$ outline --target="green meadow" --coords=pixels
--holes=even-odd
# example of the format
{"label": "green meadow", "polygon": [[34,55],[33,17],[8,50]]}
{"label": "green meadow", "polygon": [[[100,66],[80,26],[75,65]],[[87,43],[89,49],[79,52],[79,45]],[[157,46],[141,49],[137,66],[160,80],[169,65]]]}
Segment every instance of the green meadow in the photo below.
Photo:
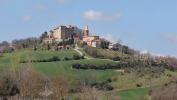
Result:
{"label": "green meadow", "polygon": [[[0,57],[0,69],[8,67],[11,67],[15,69],[19,67],[30,66],[40,72],[44,74],[49,76],[52,75],[63,75],[67,77],[75,79],[88,78],[88,80],[95,82],[100,82],[106,80],[110,78],[116,78],[116,80],[110,84],[115,87],[115,90],[109,92],[105,92],[105,95],[110,95],[108,94],[119,96],[121,100],[141,100],[143,96],[144,97],[148,97],[148,93],[149,89],[146,87],[149,87],[148,75],[141,78],[136,78],[136,76],[132,74],[122,74],[122,73],[115,70],[80,70],[74,69],[73,70],[72,65],[77,63],[84,64],[92,64],[96,65],[109,64],[113,64],[120,63],[111,60],[105,59],[99,59],[95,58],[76,60],[72,60],[66,61],[62,60],[66,57],[70,58],[74,55],[79,55],[76,51],[72,50],[50,51],[36,51],[28,49],[24,50],[22,50],[11,53],[7,53],[2,55],[2,57]],[[154,86],[163,84],[164,83],[171,79],[165,75],[169,74],[169,73],[173,76],[177,76],[176,72],[172,72],[167,70],[166,73],[159,78],[155,79],[152,79]],[[46,62],[30,63],[24,64],[26,63],[20,63],[21,60],[37,60],[48,59],[52,57],[56,56],[61,59],[61,60],[62,61],[50,62]],[[140,88],[136,87],[136,83],[137,85],[138,83],[142,83],[142,88]]]}

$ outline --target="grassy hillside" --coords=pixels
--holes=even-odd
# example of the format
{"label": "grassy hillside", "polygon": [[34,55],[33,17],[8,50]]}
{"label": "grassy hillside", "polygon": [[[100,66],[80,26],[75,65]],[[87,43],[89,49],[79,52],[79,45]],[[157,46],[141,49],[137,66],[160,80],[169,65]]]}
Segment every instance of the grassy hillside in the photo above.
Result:
{"label": "grassy hillside", "polygon": [[71,61],[62,61],[58,62],[42,63],[37,63],[32,65],[34,68],[46,74],[51,75],[51,74],[54,75],[62,74],[63,76],[63,74],[70,77],[74,77],[76,78],[82,76],[82,77],[86,76],[84,77],[90,76],[96,78],[98,79],[96,80],[104,80],[110,77],[118,75],[119,73],[115,72],[117,71],[111,70],[105,70],[107,71],[99,70],[80,70],[72,69],[72,64],[76,63],[87,64],[91,64],[89,63],[97,65],[107,63],[115,63],[108,60],[92,59],[89,60],[85,59],[83,60],[75,61],[77,60]]}
{"label": "grassy hillside", "polygon": [[131,89],[125,90],[118,92],[118,96],[119,95],[121,100],[143,100],[143,99],[147,94],[148,96],[148,90],[150,89],[144,88],[134,88],[136,89]]}
{"label": "grassy hillside", "polygon": [[[29,63],[20,63],[21,60],[37,60],[48,59],[54,56],[56,56],[61,59],[67,57],[69,58],[74,56],[72,55],[79,55],[76,51],[72,50],[48,51],[35,51],[28,49],[24,49],[26,50],[22,50],[11,53],[6,53],[1,57],[0,58],[0,69],[7,67],[17,68],[19,67],[30,66],[36,70],[44,74],[45,75],[52,76],[50,75],[55,76],[64,75],[64,76],[74,80],[81,79],[86,79],[91,82],[101,82],[110,79],[115,80],[110,83],[110,85],[114,87],[114,90],[109,92],[105,92],[105,95],[113,95],[118,96],[122,100],[140,100],[144,97],[148,95],[150,80],[149,80],[150,78],[154,87],[157,86],[162,85],[166,83],[172,79],[173,77],[177,77],[177,73],[166,70],[164,74],[163,73],[160,77],[154,78],[153,79],[150,75],[146,75],[142,77],[138,77],[135,73],[125,73],[123,74],[117,70],[84,70],[80,69],[80,70],[72,68],[72,65],[77,63],[82,64],[91,64],[96,65],[111,64],[115,64],[119,63],[119,62],[107,59],[100,59],[96,58],[86,59],[77,60],[61,61],[49,62]],[[141,88],[136,86],[140,84]],[[81,51],[85,53],[82,49]],[[87,53],[86,56],[88,56]]]}
{"label": "grassy hillside", "polygon": [[72,50],[63,50],[56,52],[58,51],[38,51],[26,50],[22,50],[20,51],[16,51],[18,52],[4,54],[3,57],[0,58],[0,66],[1,68],[9,66],[15,67],[22,66],[29,66],[29,65],[45,74],[50,75],[54,75],[63,74],[71,77],[86,76],[92,75],[93,76],[96,78],[101,79],[106,79],[112,76],[120,74],[115,71],[111,70],[104,71],[98,70],[100,71],[92,70],[80,70],[72,69],[71,65],[77,63],[84,64],[91,64],[98,65],[111,63],[109,64],[117,63],[110,60],[94,59],[89,59],[77,60],[67,61],[49,62],[33,63],[27,64],[23,64],[19,63],[21,59],[22,60],[24,59],[26,60],[31,59],[35,60],[46,59],[50,58],[53,56],[57,56],[62,59],[62,58],[67,57],[71,57],[74,55],[78,55],[78,53],[76,51]]}
{"label": "grassy hillside", "polygon": [[16,64],[21,60],[35,60],[46,59],[50,58],[54,56],[58,56],[60,58],[68,57],[72,57],[73,55],[78,54],[78,53],[73,50],[66,50],[68,51],[62,50],[58,52],[56,51],[35,51],[28,49],[24,49],[26,50],[22,50],[11,53],[7,53],[3,54],[3,57],[0,57],[0,67],[7,66],[9,66],[11,64],[17,63]]}

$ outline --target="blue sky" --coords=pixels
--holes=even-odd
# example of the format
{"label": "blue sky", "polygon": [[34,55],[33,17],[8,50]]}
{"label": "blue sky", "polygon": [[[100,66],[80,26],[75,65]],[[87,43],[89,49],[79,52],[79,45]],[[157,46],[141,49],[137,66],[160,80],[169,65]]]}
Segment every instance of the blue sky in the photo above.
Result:
{"label": "blue sky", "polygon": [[131,47],[141,51],[150,51],[151,53],[168,55],[177,56],[177,5],[177,0],[0,0],[0,41],[6,40],[10,41],[17,38],[22,38],[35,36],[39,36],[42,32],[47,31],[60,24],[67,25],[69,24],[76,25],[82,29],[85,25],[89,25],[90,31],[95,34],[111,39],[115,41],[121,40],[125,44]]}

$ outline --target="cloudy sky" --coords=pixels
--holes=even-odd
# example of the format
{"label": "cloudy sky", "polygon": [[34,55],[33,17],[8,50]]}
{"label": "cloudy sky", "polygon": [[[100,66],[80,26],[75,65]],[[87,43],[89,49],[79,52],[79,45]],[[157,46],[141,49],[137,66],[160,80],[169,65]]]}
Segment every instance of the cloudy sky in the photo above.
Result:
{"label": "cloudy sky", "polygon": [[42,32],[50,30],[52,28],[61,24],[66,25],[70,24],[79,26],[81,28],[88,24],[92,33],[96,34],[115,41],[121,40],[123,44],[125,44],[131,47],[141,51],[149,51],[155,54],[160,54],[177,56],[177,0],[0,0],[0,42],[5,40],[9,41],[18,38],[30,37],[35,36],[39,36]]}

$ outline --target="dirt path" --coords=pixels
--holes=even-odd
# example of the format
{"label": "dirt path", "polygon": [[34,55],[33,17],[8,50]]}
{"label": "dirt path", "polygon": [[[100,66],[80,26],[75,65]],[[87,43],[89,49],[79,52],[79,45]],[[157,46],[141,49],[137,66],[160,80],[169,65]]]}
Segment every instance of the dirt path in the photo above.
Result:
{"label": "dirt path", "polygon": [[[75,48],[74,50],[80,54],[80,56],[81,56],[85,55],[80,51],[78,46],[77,45],[76,43]],[[87,59],[92,59],[92,58],[85,56],[83,57]]]}

